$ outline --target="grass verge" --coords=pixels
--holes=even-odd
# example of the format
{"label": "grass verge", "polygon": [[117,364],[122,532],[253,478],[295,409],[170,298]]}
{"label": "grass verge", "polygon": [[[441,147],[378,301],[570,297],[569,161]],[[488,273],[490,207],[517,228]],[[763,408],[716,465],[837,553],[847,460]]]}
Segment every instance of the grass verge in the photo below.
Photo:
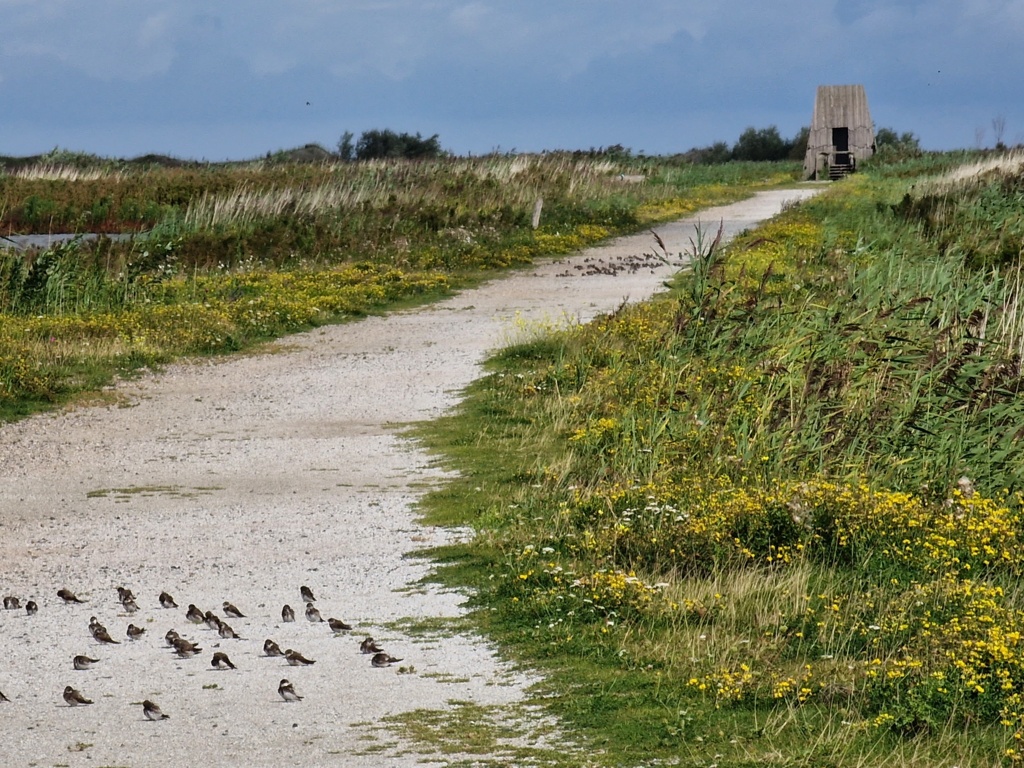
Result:
{"label": "grass verge", "polygon": [[[184,356],[234,352],[289,333],[399,306],[429,301],[506,269],[527,265],[537,258],[565,253],[708,205],[739,199],[760,188],[792,180],[793,167],[773,164],[738,164],[727,169],[683,169],[647,160],[642,168],[558,154],[544,157],[486,158],[429,163],[379,162],[319,166],[260,164],[177,168],[95,167],[0,175],[0,231],[122,231],[149,227],[148,233],[132,241],[76,239],[39,252],[0,251],[0,420],[11,420],[97,390],[117,377]],[[619,178],[642,170],[645,183],[624,183]],[[530,220],[539,200],[544,213],[536,229]]]}
{"label": "grass verge", "polygon": [[724,254],[705,247],[671,293],[583,326],[539,335],[500,352],[455,414],[416,431],[460,476],[426,499],[423,511],[432,522],[473,526],[473,542],[433,551],[443,583],[470,589],[478,625],[514,657],[544,671],[538,698],[605,765],[652,764],[740,766],[993,765],[1017,763],[1024,731],[1024,606],[1021,577],[1020,328],[1018,260],[1004,233],[1021,227],[1020,166],[1010,161],[964,174],[963,157],[945,155],[872,168],[735,241]]}

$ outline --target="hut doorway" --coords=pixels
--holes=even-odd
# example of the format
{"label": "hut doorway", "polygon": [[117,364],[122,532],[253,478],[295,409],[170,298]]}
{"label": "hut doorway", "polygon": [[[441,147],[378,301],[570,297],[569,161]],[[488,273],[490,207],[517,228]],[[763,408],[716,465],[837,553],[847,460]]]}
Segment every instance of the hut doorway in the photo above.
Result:
{"label": "hut doorway", "polygon": [[835,155],[835,165],[840,166],[850,166],[849,141],[849,127],[834,127],[831,132],[832,134],[832,143],[834,147]]}

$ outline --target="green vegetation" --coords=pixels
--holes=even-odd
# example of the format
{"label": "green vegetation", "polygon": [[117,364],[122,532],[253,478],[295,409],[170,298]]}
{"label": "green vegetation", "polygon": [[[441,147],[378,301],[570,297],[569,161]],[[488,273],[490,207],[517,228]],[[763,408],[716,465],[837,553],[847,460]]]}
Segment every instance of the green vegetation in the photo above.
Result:
{"label": "green vegetation", "polygon": [[358,141],[353,144],[353,133],[345,131],[338,144],[338,156],[343,161],[393,158],[424,159],[441,157],[444,153],[441,147],[438,133],[424,139],[418,131],[415,135],[407,133],[400,133],[390,130],[373,129],[362,133]]}
{"label": "green vegetation", "polygon": [[[763,186],[790,182],[796,166],[747,163],[711,169],[673,166],[653,160],[620,161],[568,154],[409,161],[399,159],[344,163],[306,163],[282,160],[216,165],[110,161],[58,151],[36,163],[5,162],[10,172],[0,175],[0,235],[57,232],[138,233],[134,240],[79,238],[43,251],[0,250],[0,420],[11,419],[102,387],[116,375],[188,355],[234,351],[280,335],[381,310],[402,303],[426,301],[499,270],[528,264],[537,257],[570,252],[618,233],[630,231],[716,203],[738,199]],[[539,228],[531,226],[536,201],[544,201]]]}
{"label": "green vegetation", "polygon": [[[784,139],[775,125],[760,129],[750,126],[743,131],[737,141],[730,147],[728,143],[720,141],[705,147],[695,147],[682,155],[687,162],[712,165],[740,161],[803,161],[810,133],[809,127],[802,127],[792,139]],[[894,129],[882,127],[876,131],[875,142],[878,153],[889,162],[921,156],[919,141],[912,132],[897,133]]]}
{"label": "green vegetation", "polygon": [[699,164],[712,165],[734,162],[765,161],[791,161],[802,162],[806,151],[809,129],[805,126],[791,139],[784,139],[775,125],[759,129],[752,126],[745,129],[731,148],[724,140],[705,147],[695,147],[682,155],[686,161]]}
{"label": "green vegetation", "polygon": [[417,430],[427,444],[444,454],[461,476],[428,498],[426,512],[438,522],[475,526],[476,540],[432,553],[444,564],[438,579],[473,588],[476,621],[513,655],[546,671],[539,699],[603,765],[653,763],[705,766],[1000,765],[1021,761],[1024,730],[1023,452],[1021,275],[1024,157],[945,155],[881,160],[720,250],[711,231],[697,234],[693,267],[666,296],[563,331],[544,330],[495,356],[492,374],[472,387],[458,414]]}
{"label": "green vegetation", "polygon": [[[547,673],[537,704],[563,721],[592,763],[743,766],[994,765],[1021,761],[1024,736],[1024,609],[1021,495],[1024,491],[1020,256],[1024,233],[1024,164],[1020,156],[922,155],[905,135],[858,173],[721,250],[712,230],[695,234],[694,266],[666,296],[575,328],[541,330],[495,357],[492,374],[472,387],[461,412],[420,431],[462,474],[426,503],[433,520],[476,527],[474,541],[434,551],[446,583],[473,587],[476,623],[517,657]],[[115,375],[185,355],[232,351],[292,331],[430,298],[546,254],[562,253],[794,178],[797,166],[734,162],[707,168],[679,159],[638,158],[619,147],[587,153],[309,164],[286,159],[218,166],[110,162],[63,153],[47,163],[11,164],[0,178],[0,231],[6,234],[55,230],[146,233],[132,242],[76,240],[41,252],[0,251],[0,418],[11,418],[99,388]],[[443,718],[423,711],[391,723],[450,757],[573,765],[580,752],[525,747],[497,713],[466,705]],[[109,489],[110,494],[200,492],[204,489]],[[541,226],[530,225],[536,200],[544,200]]]}

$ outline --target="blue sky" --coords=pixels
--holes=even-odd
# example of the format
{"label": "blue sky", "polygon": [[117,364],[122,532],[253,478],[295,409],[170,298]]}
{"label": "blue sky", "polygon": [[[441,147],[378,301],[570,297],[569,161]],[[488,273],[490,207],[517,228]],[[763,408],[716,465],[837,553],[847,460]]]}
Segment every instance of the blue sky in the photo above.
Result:
{"label": "blue sky", "polygon": [[1024,0],[576,0],[174,0],[0,0],[0,154],[25,155],[60,147],[125,158],[154,151],[193,159],[243,159],[315,141],[333,149],[343,132],[382,128],[439,136],[443,147],[459,154],[585,148],[618,144],[652,154],[672,153],[722,140],[732,143],[745,127],[776,125],[787,138],[809,123],[817,84],[863,83],[876,125],[915,132],[927,149],[991,146],[996,139],[993,120],[1002,117],[1004,143],[1024,143]]}

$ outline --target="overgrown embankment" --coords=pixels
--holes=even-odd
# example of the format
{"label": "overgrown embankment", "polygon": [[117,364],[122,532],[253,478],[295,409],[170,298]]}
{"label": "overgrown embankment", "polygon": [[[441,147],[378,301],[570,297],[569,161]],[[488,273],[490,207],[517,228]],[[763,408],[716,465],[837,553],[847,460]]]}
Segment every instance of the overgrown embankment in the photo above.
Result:
{"label": "overgrown embankment", "polygon": [[987,765],[1019,761],[1024,733],[1024,612],[1021,495],[1024,491],[1021,254],[1024,237],[1024,167],[1017,156],[963,169],[963,155],[872,167],[718,251],[711,231],[697,236],[693,267],[669,294],[582,327],[538,330],[536,338],[503,351],[456,415],[424,429],[425,440],[449,456],[462,477],[427,502],[437,519],[475,525],[473,543],[439,552],[445,580],[475,587],[479,621],[515,654],[548,670],[548,705],[617,765],[662,758],[688,765]]}
{"label": "overgrown embankment", "polygon": [[[656,160],[631,160],[626,164],[556,152],[551,155],[438,160],[429,162],[383,161],[315,165],[268,163],[148,168],[114,162],[67,166],[43,163],[0,176],[0,233],[148,231],[132,242],[76,241],[33,254],[0,249],[0,419],[11,418],[99,387],[119,373],[186,355],[233,351],[264,339],[408,302],[428,300],[497,270],[527,264],[540,257],[568,251],[715,203],[739,199],[756,189],[793,179],[793,164],[748,163],[712,168],[677,166]],[[532,222],[538,199],[543,201],[538,228]]]}

